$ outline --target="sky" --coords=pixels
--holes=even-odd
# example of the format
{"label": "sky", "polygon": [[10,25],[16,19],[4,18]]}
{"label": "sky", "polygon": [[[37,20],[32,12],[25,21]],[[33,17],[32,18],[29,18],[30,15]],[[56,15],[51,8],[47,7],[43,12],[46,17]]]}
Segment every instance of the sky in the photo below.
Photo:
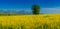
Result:
{"label": "sky", "polygon": [[33,4],[37,4],[40,5],[41,0],[0,0],[0,8],[23,8],[21,9],[26,8],[30,8]]}
{"label": "sky", "polygon": [[[19,9],[15,11],[19,11],[23,10],[29,12],[31,12],[31,9],[32,5],[36,4],[40,6],[41,10],[40,8],[40,13],[49,14],[57,14],[58,13],[59,15],[60,11],[60,0],[0,0],[0,10],[4,10],[5,11],[9,10],[10,11],[14,12],[13,8],[14,9]],[[13,10],[10,10],[11,9]],[[6,10],[6,9],[7,9],[7,10]]]}
{"label": "sky", "polygon": [[42,6],[41,12],[47,14],[60,14],[60,0],[44,0],[44,9]]}

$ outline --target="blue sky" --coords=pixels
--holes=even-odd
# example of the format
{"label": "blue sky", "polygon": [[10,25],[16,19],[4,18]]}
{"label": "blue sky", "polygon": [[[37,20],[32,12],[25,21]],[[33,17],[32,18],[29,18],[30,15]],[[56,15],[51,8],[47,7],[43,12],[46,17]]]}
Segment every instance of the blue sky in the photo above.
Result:
{"label": "blue sky", "polygon": [[[41,12],[40,10],[41,13],[49,14],[52,13],[50,14],[54,13],[57,14],[55,13],[60,13],[60,0],[0,0],[0,9],[4,9],[2,10],[9,9],[14,9],[24,10],[28,10],[28,12],[32,12],[29,10],[31,10],[31,6],[34,4],[38,4],[41,8]],[[10,11],[11,10],[9,10],[9,11]],[[17,11],[18,11],[19,10],[17,10]]]}
{"label": "blue sky", "polygon": [[30,8],[33,4],[37,4],[40,5],[41,0],[0,0],[0,8],[23,8],[21,9],[26,8]]}
{"label": "blue sky", "polygon": [[41,13],[50,14],[60,14],[60,0],[44,0],[44,9],[42,6]]}

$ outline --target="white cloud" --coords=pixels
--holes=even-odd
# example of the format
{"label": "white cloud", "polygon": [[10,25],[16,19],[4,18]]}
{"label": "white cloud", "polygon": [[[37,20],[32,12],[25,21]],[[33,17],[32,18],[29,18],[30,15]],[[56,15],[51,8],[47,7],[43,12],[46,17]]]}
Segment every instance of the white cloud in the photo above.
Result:
{"label": "white cloud", "polygon": [[31,9],[0,9],[0,12],[12,13],[32,13]]}
{"label": "white cloud", "polygon": [[43,8],[41,9],[41,13],[48,13],[49,15],[49,13],[53,14],[51,13],[56,14],[60,14],[60,7],[57,7],[53,8]]}

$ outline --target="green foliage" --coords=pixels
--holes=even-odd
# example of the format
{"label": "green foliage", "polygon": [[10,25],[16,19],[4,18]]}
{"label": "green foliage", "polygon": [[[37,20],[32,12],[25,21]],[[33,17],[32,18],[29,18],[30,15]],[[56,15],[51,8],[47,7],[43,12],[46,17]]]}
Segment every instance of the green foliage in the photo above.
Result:
{"label": "green foliage", "polygon": [[[59,29],[60,29],[60,28],[58,28],[58,25],[60,27],[59,25],[60,25],[58,22],[55,26],[55,24],[49,24],[45,23],[39,24],[41,23],[35,23],[33,27],[29,29]],[[6,26],[8,25],[4,26],[1,24],[0,25],[0,29],[27,29],[26,26],[27,25],[18,25],[14,26],[12,25]],[[51,25],[52,25],[52,26],[51,27]]]}
{"label": "green foliage", "polygon": [[[51,27],[51,24],[43,23],[45,24],[41,24],[40,26],[37,25],[33,28],[35,29],[60,29],[60,28],[58,28],[58,27],[54,25],[55,26],[52,25]],[[52,26],[53,26],[53,27],[52,28]]]}
{"label": "green foliage", "polygon": [[40,10],[38,9],[40,9],[39,5],[34,5],[32,6],[33,12],[33,14],[39,14]]}

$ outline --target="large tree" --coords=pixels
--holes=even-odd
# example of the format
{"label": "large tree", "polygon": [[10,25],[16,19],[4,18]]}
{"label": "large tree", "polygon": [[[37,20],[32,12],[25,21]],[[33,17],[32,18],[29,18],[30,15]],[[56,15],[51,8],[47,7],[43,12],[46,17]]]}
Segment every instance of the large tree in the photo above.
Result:
{"label": "large tree", "polygon": [[34,5],[33,4],[32,9],[33,14],[39,14],[40,10],[40,6],[38,5]]}

